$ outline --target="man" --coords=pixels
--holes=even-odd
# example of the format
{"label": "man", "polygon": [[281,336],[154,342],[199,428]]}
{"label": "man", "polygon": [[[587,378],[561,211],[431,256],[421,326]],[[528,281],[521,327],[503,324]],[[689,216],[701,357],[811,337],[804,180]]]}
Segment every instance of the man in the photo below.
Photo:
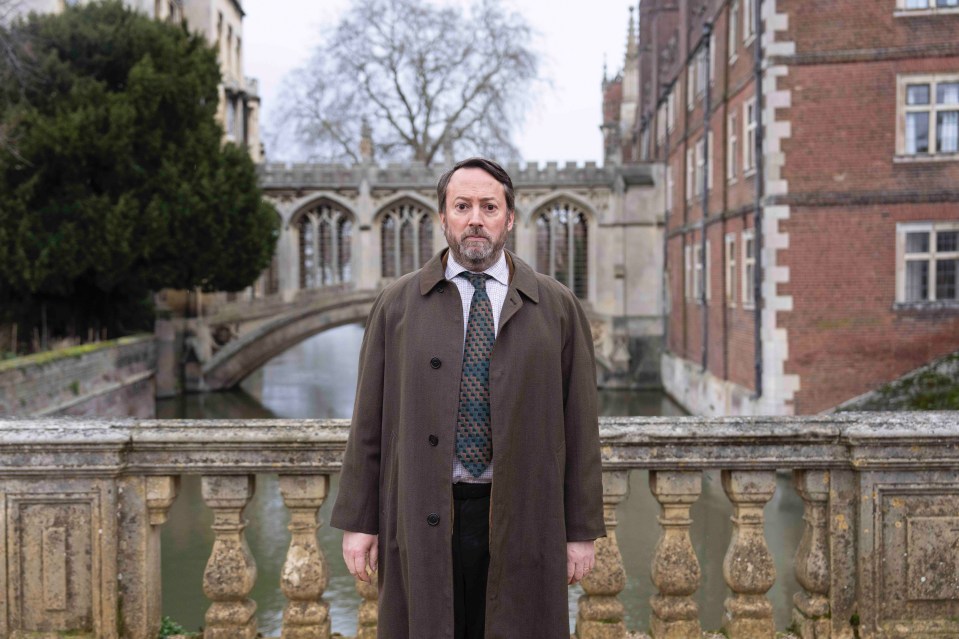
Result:
{"label": "man", "polygon": [[589,324],[575,296],[555,279],[539,274],[503,247],[515,218],[513,184],[504,169],[490,160],[473,158],[459,162],[440,179],[437,189],[439,215],[449,247],[416,272],[405,275],[384,289],[373,305],[361,351],[356,404],[331,525],[344,530],[343,553],[349,571],[364,582],[378,569],[380,639],[555,639],[568,636],[567,585],[581,579],[594,565],[593,540],[604,535],[594,362]]}

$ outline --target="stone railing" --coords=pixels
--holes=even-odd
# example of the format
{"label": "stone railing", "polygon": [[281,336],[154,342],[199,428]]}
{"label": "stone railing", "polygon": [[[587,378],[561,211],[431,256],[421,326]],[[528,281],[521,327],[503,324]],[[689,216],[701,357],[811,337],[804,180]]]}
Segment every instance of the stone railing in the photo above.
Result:
{"label": "stone railing", "polygon": [[[886,413],[803,418],[706,419],[690,418],[604,418],[601,422],[604,468],[604,497],[608,536],[597,543],[597,568],[584,580],[575,629],[578,639],[618,639],[627,636],[620,594],[627,580],[617,540],[616,506],[627,497],[627,471],[648,468],[651,493],[660,504],[659,537],[650,572],[655,589],[648,626],[652,637],[701,637],[702,627],[694,595],[701,584],[700,566],[690,541],[691,507],[701,494],[703,470],[721,469],[722,485],[733,507],[732,529],[722,569],[728,592],[723,629],[731,639],[773,638],[773,609],[766,595],[777,577],[764,534],[764,507],[774,494],[776,471],[790,470],[804,507],[804,531],[793,563],[801,591],[794,597],[793,628],[802,638],[959,637],[959,413]],[[201,475],[203,499],[213,513],[214,540],[202,584],[209,601],[204,634],[208,639],[252,639],[257,633],[251,590],[257,567],[245,541],[243,512],[253,493],[256,474],[279,474],[280,494],[290,516],[291,540],[279,586],[286,597],[282,637],[330,638],[329,606],[323,596],[327,581],[326,559],[317,543],[318,511],[328,494],[330,475],[338,471],[348,432],[346,421],[0,421],[0,598],[0,637],[53,636],[154,639],[160,619],[159,532],[176,497],[181,474]],[[373,639],[376,634],[376,588],[361,587],[358,639]]]}

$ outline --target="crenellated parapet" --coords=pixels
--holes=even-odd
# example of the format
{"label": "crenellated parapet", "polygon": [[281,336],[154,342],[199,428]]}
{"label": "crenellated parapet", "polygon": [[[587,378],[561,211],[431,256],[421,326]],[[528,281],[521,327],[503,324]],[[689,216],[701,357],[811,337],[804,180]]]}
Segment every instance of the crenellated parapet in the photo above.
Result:
{"label": "crenellated parapet", "polygon": [[[955,583],[957,531],[959,527],[959,425],[954,414],[946,412],[726,419],[629,417],[600,419],[606,537],[598,541],[596,570],[584,580],[577,613],[576,639],[627,639],[621,595],[629,580],[650,579],[654,587],[648,628],[653,638],[698,639],[704,626],[696,601],[705,573],[689,534],[703,489],[703,472],[721,471],[722,487],[734,513],[721,573],[728,589],[722,630],[731,639],[774,639],[774,603],[766,594],[780,576],[772,563],[765,524],[781,512],[767,506],[784,486],[775,480],[776,472],[790,471],[804,510],[804,530],[792,564],[800,589],[788,606],[794,632],[803,639],[958,636],[959,596]],[[6,561],[0,576],[0,637],[91,636],[106,639],[154,639],[160,622],[159,530],[171,515],[181,475],[200,475],[203,501],[213,514],[213,537],[202,585],[210,602],[204,637],[255,637],[259,633],[251,591],[258,569],[245,538],[249,503],[259,475],[279,474],[279,500],[288,511],[290,536],[286,560],[274,587],[286,597],[281,637],[330,637],[327,557],[317,541],[318,513],[328,494],[332,474],[339,472],[350,427],[348,420],[236,420],[126,421],[0,420],[0,550]],[[649,574],[627,575],[621,556],[617,507],[643,486],[629,486],[628,470],[649,470],[649,489],[660,506],[660,516],[638,524],[657,528],[659,537]],[[360,639],[376,637],[376,588],[360,587],[363,602],[356,612]]]}

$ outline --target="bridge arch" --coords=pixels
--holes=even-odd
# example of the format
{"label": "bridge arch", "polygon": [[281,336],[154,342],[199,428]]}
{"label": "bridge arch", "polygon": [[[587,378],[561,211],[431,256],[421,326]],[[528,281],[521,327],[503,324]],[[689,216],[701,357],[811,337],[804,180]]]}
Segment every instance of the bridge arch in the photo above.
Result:
{"label": "bridge arch", "polygon": [[345,293],[335,293],[309,303],[306,308],[283,314],[271,319],[253,330],[228,343],[202,366],[203,390],[223,390],[233,387],[272,358],[314,335],[337,327],[366,320],[378,291],[372,290],[362,290]]}

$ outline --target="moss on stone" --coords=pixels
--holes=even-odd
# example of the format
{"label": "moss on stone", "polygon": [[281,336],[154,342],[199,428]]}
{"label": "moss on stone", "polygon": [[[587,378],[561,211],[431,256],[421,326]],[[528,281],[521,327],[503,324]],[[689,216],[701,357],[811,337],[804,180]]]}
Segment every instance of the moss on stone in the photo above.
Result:
{"label": "moss on stone", "polygon": [[85,344],[57,350],[44,352],[26,356],[13,358],[0,361],[0,373],[25,366],[41,365],[66,359],[80,357],[87,354],[119,346],[134,344],[145,339],[153,339],[151,334],[140,334],[107,341]]}
{"label": "moss on stone", "polygon": [[898,411],[921,410],[959,410],[959,351],[943,358],[926,367],[880,387],[865,397],[842,406],[839,411]]}

